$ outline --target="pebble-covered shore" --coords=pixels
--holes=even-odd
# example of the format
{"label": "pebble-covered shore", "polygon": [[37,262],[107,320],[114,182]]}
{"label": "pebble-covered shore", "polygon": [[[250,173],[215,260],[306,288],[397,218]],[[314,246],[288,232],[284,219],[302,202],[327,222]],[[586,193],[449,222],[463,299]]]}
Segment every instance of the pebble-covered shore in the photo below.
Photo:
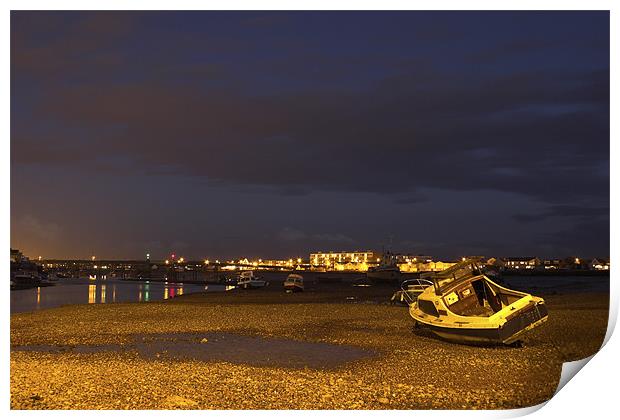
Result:
{"label": "pebble-covered shore", "polygon": [[[273,284],[266,290],[187,295],[164,302],[131,304],[77,305],[11,316],[11,409],[409,409],[518,408],[542,403],[552,396],[558,383],[562,362],[587,357],[598,350],[605,334],[608,314],[608,295],[595,293],[545,296],[549,309],[549,321],[526,337],[522,347],[472,347],[444,342],[422,333],[414,333],[407,308],[386,304],[391,289],[383,286],[355,288],[349,285],[311,291],[301,294],[286,294]],[[264,366],[223,361],[205,361],[143,357],[128,346],[136,337],[174,333],[211,334],[217,332],[353,346],[374,351],[372,356],[324,369],[292,368],[277,362]],[[72,351],[76,346],[127,345],[127,351]],[[20,351],[20,346],[54,346],[58,351]],[[198,345],[210,346],[206,339]]]}

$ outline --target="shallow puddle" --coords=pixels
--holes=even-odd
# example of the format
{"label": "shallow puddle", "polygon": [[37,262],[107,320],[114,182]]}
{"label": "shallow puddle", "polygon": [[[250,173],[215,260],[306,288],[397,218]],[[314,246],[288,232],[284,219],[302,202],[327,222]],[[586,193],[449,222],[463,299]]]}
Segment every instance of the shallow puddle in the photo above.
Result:
{"label": "shallow puddle", "polygon": [[294,368],[302,368],[306,367],[315,369],[334,368],[349,362],[376,355],[374,351],[352,346],[307,342],[276,338],[265,338],[226,333],[210,333],[200,334],[178,333],[134,336],[132,342],[126,345],[116,345],[112,344],[92,346],[83,345],[71,346],[34,345],[12,347],[13,351],[61,352],[86,353],[135,351],[145,358],[163,360],[179,360],[220,361],[257,366],[270,366]]}

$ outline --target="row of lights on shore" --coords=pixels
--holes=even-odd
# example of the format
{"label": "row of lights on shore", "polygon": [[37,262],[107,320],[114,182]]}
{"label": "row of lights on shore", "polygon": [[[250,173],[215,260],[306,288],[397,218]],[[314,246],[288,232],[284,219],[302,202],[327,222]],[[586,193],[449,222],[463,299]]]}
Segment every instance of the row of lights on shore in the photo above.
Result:
{"label": "row of lights on shore", "polygon": [[[258,259],[258,260],[251,263],[252,265],[257,266],[263,263],[263,259]],[[173,253],[172,257],[172,261],[171,259],[167,259],[164,261],[166,265],[169,265],[170,263],[175,261],[174,257],[175,257]],[[176,260],[176,263],[180,264],[184,262],[186,262],[185,261],[184,257],[181,257]],[[212,262],[208,259],[205,259],[204,262],[205,265],[208,265]],[[293,259],[289,259],[287,263],[291,264],[295,261]],[[302,258],[297,258],[297,263],[302,263]],[[214,264],[220,264],[220,260],[215,260]],[[242,261],[247,261],[247,259],[242,259],[238,261],[240,262],[238,263],[242,263]],[[232,260],[228,263],[235,264],[234,260]]]}
{"label": "row of lights on shore", "polygon": [[[175,261],[175,255],[171,254],[171,259],[167,259],[164,261],[166,265],[170,265],[171,261]],[[256,261],[252,262],[252,265],[256,266],[263,263],[263,259],[259,259]],[[184,257],[179,257],[176,261],[179,265],[185,261]],[[296,260],[299,265],[303,262],[302,258],[298,257]],[[209,259],[205,259],[204,262],[205,265],[209,265],[211,263]],[[91,257],[91,261],[95,261],[97,256],[93,255]],[[295,261],[292,258],[288,260],[289,265]],[[150,255],[148,252],[145,259],[150,260]],[[247,261],[247,259],[240,259],[238,263],[242,263],[242,261]],[[220,260],[215,260],[215,264],[220,264]],[[42,256],[38,256],[38,260],[40,261],[42,260]],[[228,262],[234,265],[234,259]],[[377,257],[377,262],[381,261]],[[463,257],[463,262],[465,259]],[[414,261],[416,260],[414,257]]]}
{"label": "row of lights on shore", "polygon": [[[184,257],[180,257],[177,261],[177,263],[181,263],[185,262]],[[261,264],[263,259],[258,259],[258,261],[253,262],[254,265]],[[211,261],[207,259],[203,261],[205,265],[209,265]],[[580,264],[580,260],[579,257],[575,258],[575,264]],[[406,262],[412,262],[410,261],[416,262],[418,258],[413,258],[413,260],[407,259]],[[96,261],[96,255],[91,256],[91,261]],[[166,265],[170,264],[170,260],[166,258],[165,263]],[[150,260],[150,255],[148,252],[145,259]],[[301,263],[302,259],[297,257],[297,263]],[[38,256],[38,260],[40,261],[42,260],[42,256]],[[217,259],[214,263],[218,264],[221,262]],[[172,259],[173,261],[176,255],[172,254]],[[466,257],[462,257],[462,261],[466,261]],[[293,263],[293,259],[289,259],[289,263]],[[380,262],[380,258],[377,258],[376,262]],[[243,261],[248,259],[240,259],[239,262]],[[230,263],[234,263],[234,260],[231,260]],[[359,262],[356,258],[354,262]]]}

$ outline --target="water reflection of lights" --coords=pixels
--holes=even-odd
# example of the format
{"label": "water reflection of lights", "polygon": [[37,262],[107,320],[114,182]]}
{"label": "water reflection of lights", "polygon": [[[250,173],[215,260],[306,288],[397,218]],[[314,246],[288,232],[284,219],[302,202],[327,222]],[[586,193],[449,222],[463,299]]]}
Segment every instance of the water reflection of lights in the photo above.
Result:
{"label": "water reflection of lights", "polygon": [[183,295],[184,291],[183,284],[178,284],[174,283],[170,284],[166,281],[164,284],[164,293],[163,298],[165,299],[169,299],[173,298],[177,296]]}
{"label": "water reflection of lights", "polygon": [[[82,282],[78,284],[70,280],[59,279],[55,287],[35,287],[23,293],[28,298],[11,308],[14,312],[31,311],[39,310],[67,304],[109,304],[123,302],[138,302],[138,298],[143,302],[160,301],[191,293],[204,291],[205,284],[199,285],[168,282],[165,286],[163,282],[150,282],[150,284],[142,283],[140,295],[140,284],[136,282],[104,281],[99,277],[96,281],[89,281],[82,277]],[[207,288],[209,292],[223,292],[225,285],[209,285]]]}
{"label": "water reflection of lights", "polygon": [[88,302],[89,304],[93,304],[96,303],[96,286],[95,284],[91,284],[90,286],[89,284],[89,295]]}
{"label": "water reflection of lights", "polygon": [[139,291],[138,298],[138,302],[142,302],[142,285],[139,285]]}

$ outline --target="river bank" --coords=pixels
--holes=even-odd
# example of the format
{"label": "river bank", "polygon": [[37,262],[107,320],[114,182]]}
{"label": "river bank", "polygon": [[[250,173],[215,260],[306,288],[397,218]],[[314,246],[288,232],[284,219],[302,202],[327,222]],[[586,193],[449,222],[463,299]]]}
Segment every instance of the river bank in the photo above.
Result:
{"label": "river bank", "polygon": [[[260,290],[186,294],[163,302],[99,305],[74,305],[11,316],[11,408],[132,409],[187,408],[196,409],[335,409],[516,408],[538,404],[550,398],[557,387],[562,362],[587,357],[598,350],[605,334],[608,312],[608,293],[577,293],[546,296],[550,316],[548,322],[528,335],[522,347],[471,347],[448,343],[411,330],[412,321],[405,308],[387,304],[392,286],[354,287],[350,285],[324,285],[300,294],[285,294],[278,286]],[[285,353],[255,352],[250,349],[273,349],[277,346],[289,349]],[[327,354],[324,367],[311,357],[319,351]],[[326,345],[323,349],[305,345]],[[196,354],[212,354],[203,359]],[[217,350],[205,351],[210,344]],[[343,351],[351,357],[341,359]]]}

